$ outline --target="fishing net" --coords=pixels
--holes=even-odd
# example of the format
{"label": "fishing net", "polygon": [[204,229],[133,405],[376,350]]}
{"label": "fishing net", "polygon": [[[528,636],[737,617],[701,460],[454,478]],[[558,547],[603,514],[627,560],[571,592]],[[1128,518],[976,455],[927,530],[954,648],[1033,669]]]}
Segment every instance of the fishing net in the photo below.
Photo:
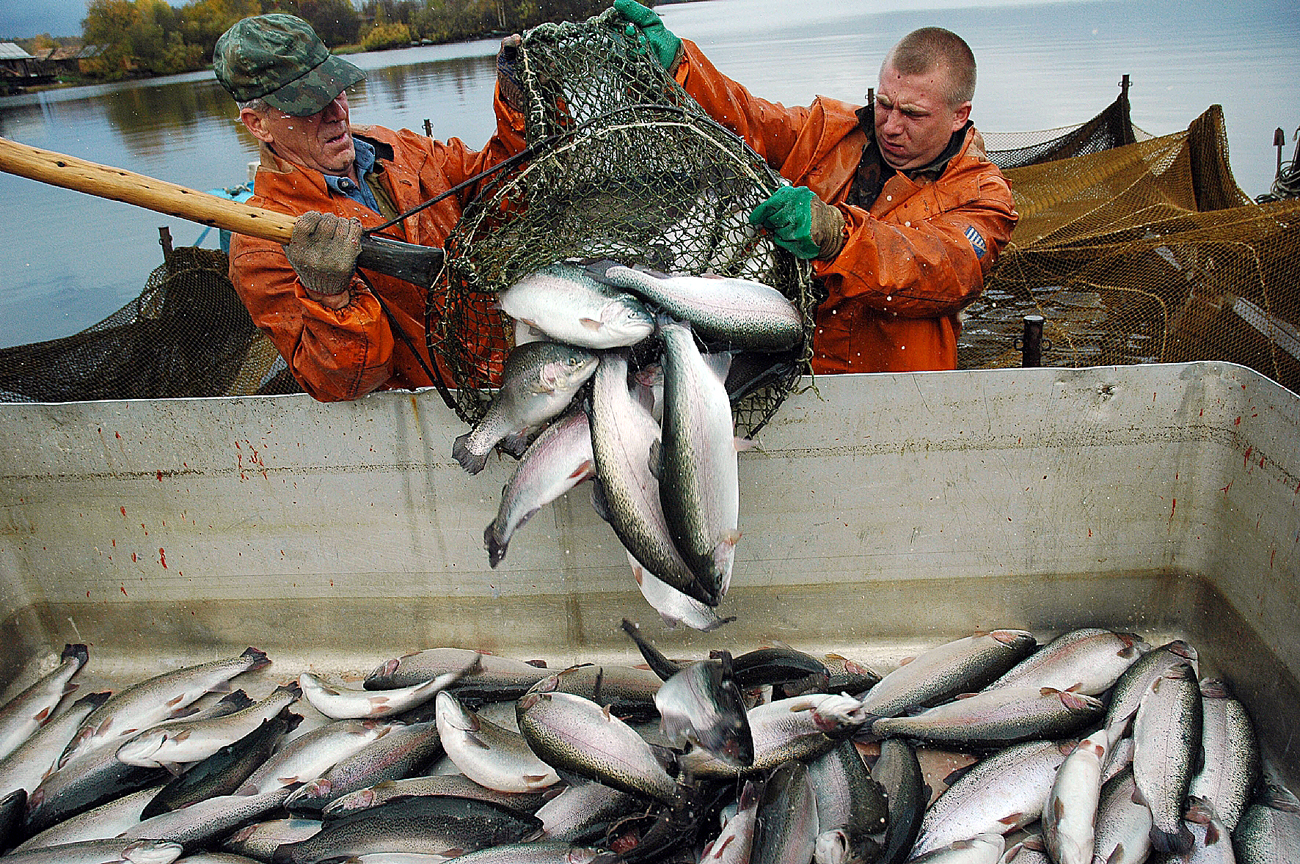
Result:
{"label": "fishing net", "polygon": [[1244,364],[1296,391],[1300,387],[1300,200],[1254,203],[1239,188],[1230,172],[1222,110],[1214,105],[1182,131],[1079,157],[1006,169],[1021,219],[981,298],[968,309],[958,355],[961,369],[1019,365],[1022,357],[1013,344],[1026,314],[1045,318],[1043,365],[1080,366],[1215,359]]}
{"label": "fishing net", "polygon": [[494,307],[495,297],[522,277],[558,260],[609,260],[668,272],[742,277],[776,287],[803,315],[805,340],[793,353],[770,357],[757,386],[732,405],[737,427],[751,435],[771,417],[809,366],[813,316],[817,303],[809,268],[750,227],[747,215],[776,189],[781,179],[740,138],[711,120],[624,28],[612,10],[585,22],[541,25],[525,34],[517,68],[526,107],[526,140],[538,153],[525,164],[492,179],[466,211],[447,243],[443,276],[428,296],[429,346],[451,377],[455,409],[471,424],[482,417],[513,341],[510,322]]}

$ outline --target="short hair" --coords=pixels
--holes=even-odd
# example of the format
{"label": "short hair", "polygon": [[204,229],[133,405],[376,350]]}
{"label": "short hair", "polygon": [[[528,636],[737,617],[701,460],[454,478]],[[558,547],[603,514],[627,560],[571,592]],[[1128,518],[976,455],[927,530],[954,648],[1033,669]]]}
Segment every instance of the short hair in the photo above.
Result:
{"label": "short hair", "polygon": [[242,101],[236,100],[237,107],[241,112],[246,108],[258,113],[264,113],[271,107],[262,97],[256,97],[252,99]]}
{"label": "short hair", "polygon": [[882,70],[890,65],[903,75],[920,75],[928,73],[941,66],[948,71],[950,89],[946,96],[949,106],[954,107],[973,99],[976,81],[976,64],[972,50],[961,37],[949,30],[938,27],[923,27],[908,34],[890,50],[882,64]]}

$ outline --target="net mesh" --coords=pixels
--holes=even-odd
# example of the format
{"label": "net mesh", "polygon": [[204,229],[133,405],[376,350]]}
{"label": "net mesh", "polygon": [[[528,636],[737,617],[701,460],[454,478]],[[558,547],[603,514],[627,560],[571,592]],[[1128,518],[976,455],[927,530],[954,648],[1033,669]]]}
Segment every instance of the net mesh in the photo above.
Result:
{"label": "net mesh", "polygon": [[526,140],[538,150],[527,163],[493,178],[466,211],[448,241],[442,279],[429,294],[429,346],[450,376],[455,408],[465,421],[476,422],[486,410],[512,342],[511,324],[493,305],[497,295],[525,276],[562,259],[609,260],[668,272],[741,277],[773,286],[790,299],[804,318],[805,340],[793,353],[772,358],[764,384],[738,399],[732,407],[738,429],[751,434],[764,425],[809,366],[815,297],[809,268],[750,227],[747,215],[779,185],[781,178],[736,136],[711,120],[608,11],[585,22],[541,25],[525,34],[517,69],[526,108]]}
{"label": "net mesh", "polygon": [[[1131,126],[1125,93],[1089,123],[1048,132],[985,136],[990,155],[1010,177],[1021,220],[979,299],[968,309],[959,347],[960,369],[1021,365],[1017,344],[1026,314],[1045,318],[1043,365],[1069,366],[1219,359],[1246,365],[1300,393],[1300,200],[1250,202],[1230,175],[1222,113],[1214,106],[1182,132],[1154,138]],[[804,288],[806,275],[787,259],[749,250],[744,216],[777,181],[736,141],[693,112],[690,101],[610,27],[567,25],[533,30],[525,47],[524,69],[534,80],[528,117],[530,141],[567,135],[542,157],[489,185],[449,243],[447,280],[429,299],[444,323],[431,332],[445,368],[455,372],[462,414],[476,417],[510,342],[504,323],[492,304],[499,286],[548,257],[575,254],[620,257],[662,269],[708,266],[765,281]],[[269,341],[255,329],[228,281],[226,257],[219,251],[178,248],[152,273],[141,295],[98,324],[66,338],[0,349],[0,401],[53,401],[267,394],[299,391]],[[609,153],[628,154],[627,136],[638,127],[635,151],[655,154],[655,172],[638,172]],[[583,65],[561,77],[550,64],[573,42]],[[782,370],[776,391],[783,393],[806,360],[807,347]],[[552,235],[540,256],[527,241],[539,230]],[[635,82],[625,100],[611,94],[613,80]],[[672,182],[680,193],[675,201],[656,195],[657,185]],[[753,428],[768,409],[737,418],[741,428]],[[810,317],[815,296],[810,293],[801,307]]]}

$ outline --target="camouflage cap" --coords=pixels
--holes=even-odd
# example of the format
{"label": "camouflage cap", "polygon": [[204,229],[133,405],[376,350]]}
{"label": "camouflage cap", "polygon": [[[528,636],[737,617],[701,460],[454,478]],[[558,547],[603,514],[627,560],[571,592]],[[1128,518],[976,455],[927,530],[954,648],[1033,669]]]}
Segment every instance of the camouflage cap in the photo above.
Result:
{"label": "camouflage cap", "polygon": [[282,13],[272,13],[245,18],[230,27],[217,41],[214,52],[214,70],[220,83],[238,102],[261,98],[273,107],[293,116],[307,116],[320,112],[344,90],[366,77],[364,72],[351,63],[331,54],[310,25],[299,17]]}

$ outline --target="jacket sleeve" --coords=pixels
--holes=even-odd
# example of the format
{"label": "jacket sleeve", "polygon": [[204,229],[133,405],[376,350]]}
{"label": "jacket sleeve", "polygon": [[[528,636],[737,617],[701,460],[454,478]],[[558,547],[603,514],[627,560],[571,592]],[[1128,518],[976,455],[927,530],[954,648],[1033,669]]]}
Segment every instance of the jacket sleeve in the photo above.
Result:
{"label": "jacket sleeve", "polygon": [[230,273],[233,284],[248,309],[254,324],[267,334],[304,390],[320,401],[354,400],[382,386],[390,377],[394,338],[377,300],[358,277],[353,278],[351,303],[336,312],[309,298],[280,246],[272,242],[237,235],[232,240]]}
{"label": "jacket sleeve", "polygon": [[678,81],[713,119],[746,141],[770,166],[779,171],[792,151],[809,116],[809,109],[800,107],[791,108],[753,96],[741,85],[719,72],[692,41],[683,39],[683,59],[676,73]]}
{"label": "jacket sleeve", "polygon": [[988,172],[973,183],[977,192],[929,217],[902,224],[876,218],[855,206],[839,205],[849,231],[843,250],[832,262],[815,262],[816,275],[825,280],[830,297],[856,300],[881,312],[909,318],[933,318],[954,315],[977,298],[1002,248],[1008,241],[1017,219],[1009,187],[1000,174]]}

